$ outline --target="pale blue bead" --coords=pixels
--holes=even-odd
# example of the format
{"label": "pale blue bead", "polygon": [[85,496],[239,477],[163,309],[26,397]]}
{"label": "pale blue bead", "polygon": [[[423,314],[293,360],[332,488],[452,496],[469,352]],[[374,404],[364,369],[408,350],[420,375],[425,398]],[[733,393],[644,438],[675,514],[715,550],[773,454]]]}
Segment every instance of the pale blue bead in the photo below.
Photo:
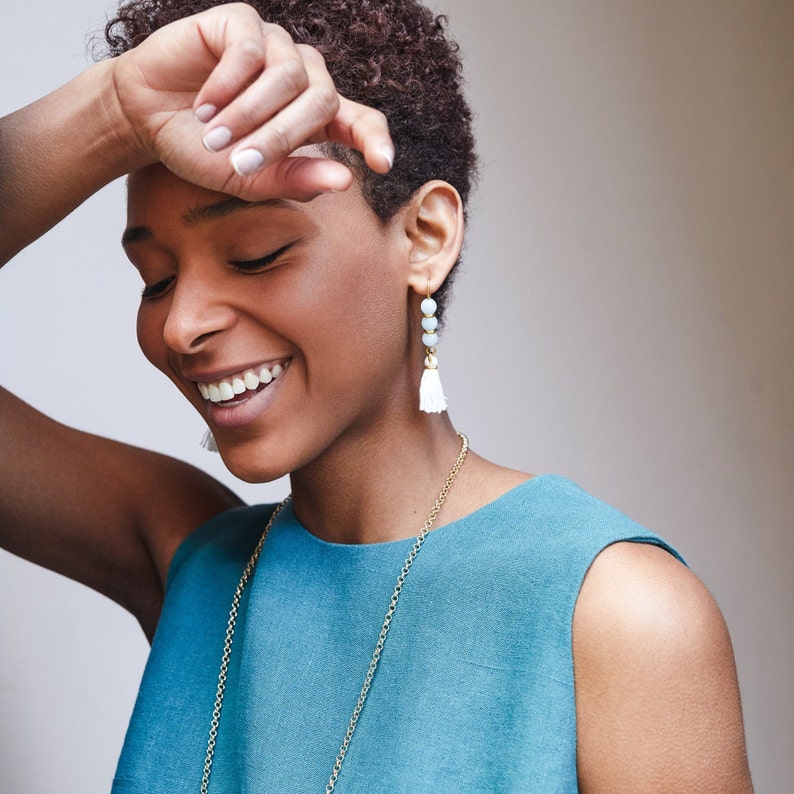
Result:
{"label": "pale blue bead", "polygon": [[438,341],[438,335],[434,333],[425,333],[422,337],[422,341],[425,347],[433,347],[437,345]]}
{"label": "pale blue bead", "polygon": [[436,312],[437,306],[436,301],[431,298],[424,298],[421,303],[421,310],[423,314],[428,316],[432,315]]}
{"label": "pale blue bead", "polygon": [[437,329],[438,325],[438,321],[436,317],[423,317],[421,321],[422,326],[425,331],[429,332],[433,332]]}

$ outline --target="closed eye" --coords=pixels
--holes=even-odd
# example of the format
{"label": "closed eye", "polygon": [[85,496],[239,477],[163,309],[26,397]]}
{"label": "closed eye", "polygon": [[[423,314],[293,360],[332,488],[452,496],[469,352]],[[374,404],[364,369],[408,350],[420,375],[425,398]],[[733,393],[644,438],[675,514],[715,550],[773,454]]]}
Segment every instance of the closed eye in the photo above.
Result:
{"label": "closed eye", "polygon": [[174,276],[170,276],[154,284],[145,286],[141,293],[141,299],[149,299],[158,297],[166,291],[166,290],[174,280]]}
{"label": "closed eye", "polygon": [[292,247],[296,244],[292,242],[265,256],[254,260],[230,260],[229,264],[239,271],[251,273],[259,272],[275,262]]}

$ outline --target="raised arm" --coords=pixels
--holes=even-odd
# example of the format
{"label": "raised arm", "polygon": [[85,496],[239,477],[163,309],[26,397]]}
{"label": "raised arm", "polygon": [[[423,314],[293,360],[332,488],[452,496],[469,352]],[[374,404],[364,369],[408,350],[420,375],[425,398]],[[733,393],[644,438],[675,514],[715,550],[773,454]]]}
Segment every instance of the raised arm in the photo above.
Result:
{"label": "raised arm", "polygon": [[[263,22],[249,6],[232,3],[164,27],[125,55],[97,64],[59,90],[0,121],[0,265],[6,262],[106,183],[125,173],[159,160],[177,174],[204,187],[255,199],[277,194],[303,200],[324,191],[345,189],[353,180],[349,168],[335,161],[288,155],[307,142],[332,141],[360,149],[370,167],[386,172],[391,164],[391,143],[383,115],[339,97],[316,50],[294,44],[282,29]],[[238,500],[210,477],[174,460],[66,428],[0,389],[0,546],[98,589],[131,610],[150,634],[157,620],[164,579],[176,545],[199,523]],[[201,142],[208,137],[214,152]]]}
{"label": "raised arm", "polygon": [[[159,160],[180,177],[207,188],[248,198],[263,198],[274,194],[306,200],[324,191],[345,189],[353,179],[348,169],[336,161],[288,156],[302,144],[335,141],[362,151],[369,167],[384,172],[389,169],[393,152],[385,118],[379,113],[338,96],[320,55],[310,47],[296,45],[280,27],[263,22],[249,5],[230,3],[161,28],[138,47],[117,58],[98,63],[64,87],[0,121],[0,265],[4,263],[66,215],[100,187],[119,176]],[[212,152],[201,142],[212,143]]]}
{"label": "raised arm", "polygon": [[100,188],[124,173],[146,163],[146,155],[130,145],[129,130],[119,123],[122,118],[112,85],[113,68],[109,61],[94,66],[55,92],[0,120],[0,264],[5,264],[17,253],[44,233]]}
{"label": "raised arm", "polygon": [[208,475],[180,461],[66,427],[35,410],[0,387],[0,547],[78,581],[110,597],[134,614],[150,638],[158,620],[168,565],[180,541],[195,528],[221,510],[240,504],[236,496]]}

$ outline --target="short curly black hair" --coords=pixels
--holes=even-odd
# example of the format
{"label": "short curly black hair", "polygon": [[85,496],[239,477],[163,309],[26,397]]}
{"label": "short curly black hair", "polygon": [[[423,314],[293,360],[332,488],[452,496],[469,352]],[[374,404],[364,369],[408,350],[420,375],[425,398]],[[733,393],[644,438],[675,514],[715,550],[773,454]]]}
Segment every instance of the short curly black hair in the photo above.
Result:
{"label": "short curly black hair", "polygon": [[[381,111],[387,116],[397,153],[393,169],[385,177],[366,168],[360,156],[335,145],[330,154],[352,166],[367,202],[383,223],[390,219],[424,183],[434,179],[446,180],[460,192],[465,208],[476,174],[472,116],[463,91],[463,79],[458,45],[446,35],[446,17],[436,16],[416,0],[248,0],[264,19],[284,27],[296,42],[309,44],[320,50],[340,94]],[[105,37],[109,54],[114,57],[136,46],[157,29],[177,19],[223,4],[224,0],[125,0],[118,8],[117,16],[106,24]],[[435,296],[441,308],[452,279],[448,279]]]}

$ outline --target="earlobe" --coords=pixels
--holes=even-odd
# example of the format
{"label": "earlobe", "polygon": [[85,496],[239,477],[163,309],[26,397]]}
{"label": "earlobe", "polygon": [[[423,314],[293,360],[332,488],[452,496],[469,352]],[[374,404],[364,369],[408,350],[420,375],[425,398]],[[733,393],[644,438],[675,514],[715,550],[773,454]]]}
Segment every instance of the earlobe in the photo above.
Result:
{"label": "earlobe", "polygon": [[428,290],[428,284],[431,293],[436,291],[444,281],[457,260],[462,246],[464,229],[462,202],[457,190],[448,183],[436,180],[427,183],[418,190],[406,211],[405,220],[405,231],[410,245],[408,283],[415,292],[425,295]]}

